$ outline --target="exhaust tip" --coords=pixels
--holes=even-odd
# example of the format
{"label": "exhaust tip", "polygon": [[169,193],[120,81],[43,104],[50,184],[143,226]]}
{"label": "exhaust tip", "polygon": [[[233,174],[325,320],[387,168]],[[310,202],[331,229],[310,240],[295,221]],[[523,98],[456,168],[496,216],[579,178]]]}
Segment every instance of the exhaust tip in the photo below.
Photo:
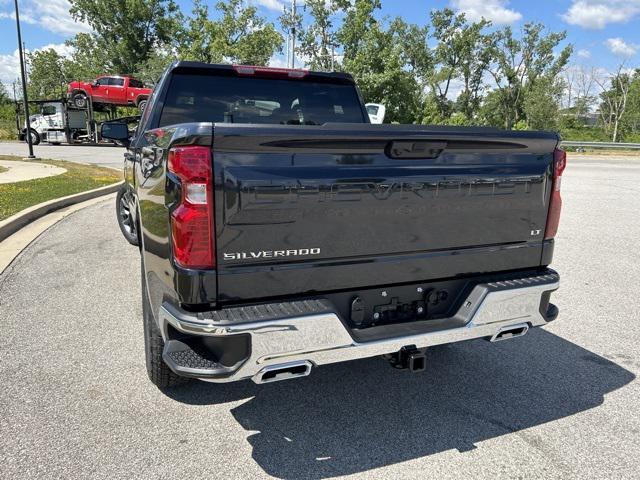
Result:
{"label": "exhaust tip", "polygon": [[511,326],[503,327],[491,337],[490,342],[496,342],[519,337],[523,336],[529,331],[529,326],[526,322],[521,324],[513,325]]}
{"label": "exhaust tip", "polygon": [[252,378],[255,383],[259,384],[270,383],[283,380],[308,376],[311,372],[312,364],[310,361],[304,360],[268,366],[264,368]]}

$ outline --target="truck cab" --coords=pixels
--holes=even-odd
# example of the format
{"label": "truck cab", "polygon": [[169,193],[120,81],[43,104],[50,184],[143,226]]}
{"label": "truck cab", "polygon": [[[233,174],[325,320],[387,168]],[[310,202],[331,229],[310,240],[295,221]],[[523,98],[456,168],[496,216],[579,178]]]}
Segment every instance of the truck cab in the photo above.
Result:
{"label": "truck cab", "polygon": [[[79,137],[86,132],[87,122],[87,115],[85,111],[69,109],[66,100],[32,101],[37,107],[37,113],[32,114],[29,118],[30,122],[32,143],[36,145],[42,142],[45,142],[56,145],[62,143],[67,143]],[[19,137],[24,140],[26,137],[26,120]]]}

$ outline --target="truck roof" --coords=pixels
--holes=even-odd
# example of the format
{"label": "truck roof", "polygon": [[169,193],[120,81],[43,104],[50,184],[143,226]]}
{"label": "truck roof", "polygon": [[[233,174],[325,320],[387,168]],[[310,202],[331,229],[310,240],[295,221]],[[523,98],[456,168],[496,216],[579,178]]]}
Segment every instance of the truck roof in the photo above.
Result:
{"label": "truck roof", "polygon": [[176,61],[168,67],[168,71],[178,73],[182,73],[186,71],[203,73],[214,70],[222,74],[235,75],[253,75],[263,77],[269,77],[280,76],[294,78],[304,78],[309,80],[322,81],[328,81],[351,84],[356,84],[353,78],[350,74],[343,72],[328,72],[312,71],[304,69],[294,69],[247,65],[214,64],[192,61]]}
{"label": "truck roof", "polygon": [[124,78],[137,79],[137,78],[131,75],[121,74],[102,74],[95,77],[96,78],[113,77],[118,78]]}

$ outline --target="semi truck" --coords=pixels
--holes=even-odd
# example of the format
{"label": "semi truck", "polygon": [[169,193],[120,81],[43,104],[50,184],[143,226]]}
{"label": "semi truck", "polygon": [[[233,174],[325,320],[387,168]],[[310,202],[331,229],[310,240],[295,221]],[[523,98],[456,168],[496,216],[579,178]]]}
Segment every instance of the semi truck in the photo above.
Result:
{"label": "semi truck", "polygon": [[[69,109],[66,101],[62,100],[49,100],[43,101],[30,102],[36,107],[37,113],[30,114],[31,141],[35,146],[42,142],[54,144],[68,143],[79,140],[87,135],[87,124],[88,122],[86,110]],[[26,140],[26,122],[23,123],[20,135],[20,140]]]}
{"label": "semi truck", "polygon": [[[67,98],[59,99],[31,101],[29,121],[30,125],[30,132],[32,144],[37,145],[41,143],[57,145],[64,143],[72,144],[81,143],[98,143],[102,141],[100,134],[100,126],[102,122],[96,120],[92,102],[89,98],[84,107],[78,107]],[[27,141],[27,129],[26,120],[20,109],[21,105],[18,102],[16,110],[16,125],[19,126],[18,138],[23,141]],[[124,122],[130,125],[138,121],[139,115],[126,117],[114,118],[105,121],[115,121]]]}

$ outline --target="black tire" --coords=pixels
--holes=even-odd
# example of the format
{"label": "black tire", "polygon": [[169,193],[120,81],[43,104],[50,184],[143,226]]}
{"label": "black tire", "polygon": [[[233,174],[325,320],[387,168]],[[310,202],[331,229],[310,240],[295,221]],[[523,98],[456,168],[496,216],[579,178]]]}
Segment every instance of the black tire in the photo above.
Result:
{"label": "black tire", "polygon": [[118,224],[121,231],[126,240],[132,245],[139,246],[138,231],[137,225],[133,219],[132,215],[131,215],[129,198],[130,194],[126,188],[122,188],[117,192],[116,203],[116,212]]}
{"label": "black tire", "polygon": [[[36,130],[30,129],[31,135],[31,139],[32,145],[36,145],[40,144],[41,140],[40,136],[39,135]],[[28,143],[28,139],[25,132],[25,143]]]}
{"label": "black tire", "polygon": [[73,94],[71,99],[73,104],[76,108],[82,109],[86,108],[87,104],[87,96],[85,93],[81,92],[77,92]]}
{"label": "black tire", "polygon": [[147,99],[143,99],[138,103],[137,107],[140,113],[140,114],[144,113],[147,103]]}
{"label": "black tire", "polygon": [[166,388],[176,386],[185,383],[189,379],[177,375],[167,366],[162,357],[164,342],[161,333],[153,316],[148,298],[146,281],[144,271],[144,265],[141,269],[142,298],[145,357],[147,374],[152,383],[159,388]]}

